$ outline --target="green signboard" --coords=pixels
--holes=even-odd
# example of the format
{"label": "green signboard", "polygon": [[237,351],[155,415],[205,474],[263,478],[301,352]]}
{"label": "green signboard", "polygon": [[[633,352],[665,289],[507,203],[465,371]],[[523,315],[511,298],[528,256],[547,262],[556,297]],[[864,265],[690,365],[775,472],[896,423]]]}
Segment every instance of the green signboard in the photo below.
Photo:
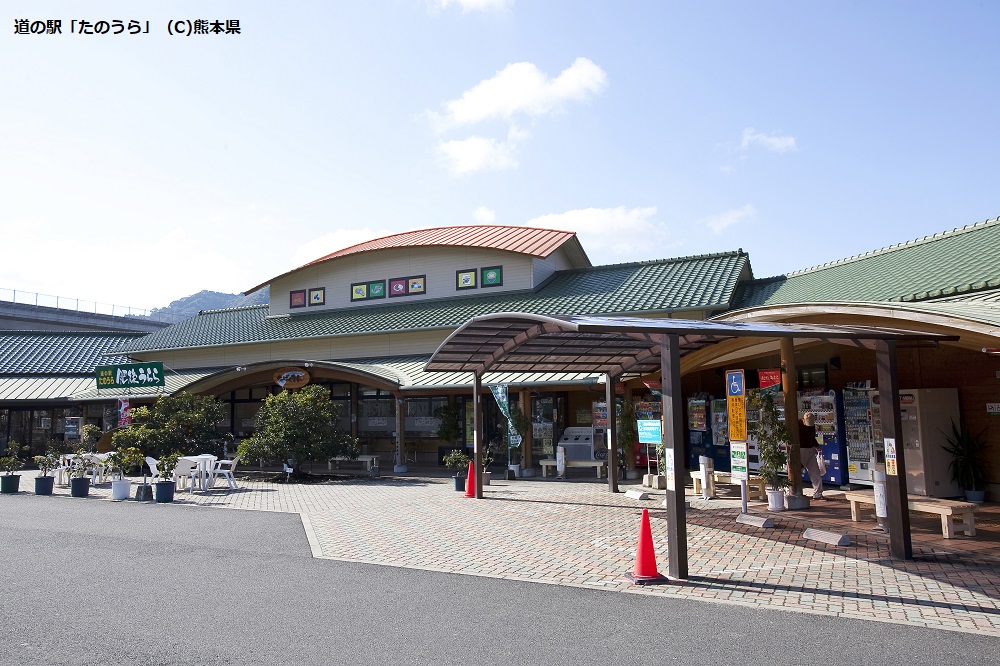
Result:
{"label": "green signboard", "polygon": [[162,362],[150,362],[116,365],[98,366],[96,370],[97,389],[136,388],[158,386],[165,386],[165,380]]}

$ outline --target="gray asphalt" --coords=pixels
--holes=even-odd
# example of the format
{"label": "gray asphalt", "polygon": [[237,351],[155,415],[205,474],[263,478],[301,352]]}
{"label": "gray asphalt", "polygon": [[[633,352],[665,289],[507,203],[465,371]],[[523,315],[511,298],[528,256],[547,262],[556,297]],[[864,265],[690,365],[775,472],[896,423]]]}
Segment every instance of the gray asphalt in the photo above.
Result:
{"label": "gray asphalt", "polygon": [[59,497],[44,498],[23,494],[0,497],[0,663],[9,664],[494,664],[638,664],[652,661],[691,664],[799,664],[808,663],[889,664],[996,663],[1000,639],[963,633],[737,606],[313,559],[299,518],[293,514]]}

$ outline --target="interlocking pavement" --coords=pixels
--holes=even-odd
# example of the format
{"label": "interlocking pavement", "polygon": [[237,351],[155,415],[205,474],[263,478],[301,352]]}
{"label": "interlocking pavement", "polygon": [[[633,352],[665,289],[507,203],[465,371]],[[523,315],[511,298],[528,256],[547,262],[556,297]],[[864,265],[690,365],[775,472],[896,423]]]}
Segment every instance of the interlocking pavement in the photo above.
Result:
{"label": "interlocking pavement", "polygon": [[[661,573],[667,570],[667,528],[662,492],[650,492],[648,499],[638,500],[608,492],[606,483],[593,480],[518,479],[494,481],[484,488],[485,499],[475,501],[454,490],[452,479],[413,475],[376,478],[340,477],[316,484],[279,484],[240,478],[238,491],[177,492],[175,505],[299,513],[315,557],[551,584],[604,589],[618,593],[634,593],[874,620],[1000,636],[1000,557],[985,529],[978,536],[946,541],[934,537],[934,527],[915,527],[912,561],[894,561],[890,556],[887,535],[873,531],[871,523],[851,523],[847,501],[831,500],[809,510],[768,514],[764,503],[750,502],[750,513],[772,516],[774,528],[759,528],[735,522],[741,506],[735,499],[701,500],[691,494],[687,518],[689,579],[639,587],[625,576],[634,569],[642,508],[648,508],[656,558]],[[802,538],[807,526],[849,534],[850,546],[834,546]],[[110,499],[109,485],[92,487],[92,499]],[[22,480],[22,493],[32,481],[29,473]],[[56,486],[56,495],[68,495],[68,488]]]}

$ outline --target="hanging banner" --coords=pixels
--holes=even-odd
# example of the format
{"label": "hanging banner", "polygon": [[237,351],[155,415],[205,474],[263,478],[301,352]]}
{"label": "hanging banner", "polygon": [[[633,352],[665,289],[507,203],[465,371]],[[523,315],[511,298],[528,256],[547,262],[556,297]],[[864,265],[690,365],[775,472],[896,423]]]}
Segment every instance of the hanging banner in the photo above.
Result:
{"label": "hanging banner", "polygon": [[510,414],[508,400],[508,385],[502,384],[498,385],[489,385],[489,387],[494,396],[501,411],[508,420],[510,419]]}
{"label": "hanging banner", "polygon": [[117,401],[118,421],[118,426],[121,427],[131,425],[131,420],[129,400],[128,398],[122,398]]}

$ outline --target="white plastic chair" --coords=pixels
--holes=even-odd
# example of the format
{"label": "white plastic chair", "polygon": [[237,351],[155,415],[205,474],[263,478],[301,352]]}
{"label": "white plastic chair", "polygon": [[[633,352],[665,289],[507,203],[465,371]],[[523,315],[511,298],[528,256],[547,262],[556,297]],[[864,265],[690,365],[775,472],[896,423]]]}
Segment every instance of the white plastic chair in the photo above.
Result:
{"label": "white plastic chair", "polygon": [[156,459],[148,456],[144,459],[149,468],[151,473],[150,482],[154,482],[162,476],[158,467],[159,461]]}
{"label": "white plastic chair", "polygon": [[215,477],[223,477],[226,479],[230,489],[237,489],[234,472],[239,461],[240,457],[236,456],[233,460],[217,460],[210,473],[209,487],[214,487]]}
{"label": "white plastic chair", "polygon": [[195,488],[195,480],[200,476],[198,472],[198,465],[196,462],[182,459],[178,461],[172,475],[178,489],[183,490],[187,484],[189,492],[193,492]]}
{"label": "white plastic chair", "polygon": [[286,483],[288,483],[290,479],[290,475],[293,473],[294,469],[286,463],[283,463],[283,472],[286,473]]}

